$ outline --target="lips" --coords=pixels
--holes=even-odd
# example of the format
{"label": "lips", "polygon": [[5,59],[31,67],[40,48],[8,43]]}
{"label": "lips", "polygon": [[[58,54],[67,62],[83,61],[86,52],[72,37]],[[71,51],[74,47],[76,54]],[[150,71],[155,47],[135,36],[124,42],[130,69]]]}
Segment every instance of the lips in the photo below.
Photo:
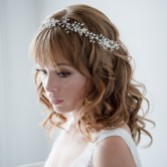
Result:
{"label": "lips", "polygon": [[57,105],[62,103],[64,101],[60,99],[55,99],[53,98],[49,100],[51,104]]}

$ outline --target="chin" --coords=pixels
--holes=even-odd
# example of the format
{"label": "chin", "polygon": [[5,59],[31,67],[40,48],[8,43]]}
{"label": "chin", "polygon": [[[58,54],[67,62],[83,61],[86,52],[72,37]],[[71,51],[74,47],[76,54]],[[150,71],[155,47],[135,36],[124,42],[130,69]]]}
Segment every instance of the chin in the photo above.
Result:
{"label": "chin", "polygon": [[61,108],[55,107],[53,106],[54,111],[59,114],[64,114],[69,113],[69,110],[63,109],[59,109]]}
{"label": "chin", "polygon": [[56,106],[53,106],[54,111],[59,114],[66,114],[71,113],[75,111],[75,109],[73,109],[61,108],[61,109]]}

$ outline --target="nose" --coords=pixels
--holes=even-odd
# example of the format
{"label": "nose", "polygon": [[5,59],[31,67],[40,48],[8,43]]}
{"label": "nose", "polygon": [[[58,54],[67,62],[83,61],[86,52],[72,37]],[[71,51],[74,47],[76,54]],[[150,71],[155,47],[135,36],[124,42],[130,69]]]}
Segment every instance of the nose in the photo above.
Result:
{"label": "nose", "polygon": [[45,80],[42,81],[43,86],[45,91],[50,92],[54,92],[59,90],[59,84],[58,80],[55,75],[55,74],[48,73],[47,78],[46,76]]}

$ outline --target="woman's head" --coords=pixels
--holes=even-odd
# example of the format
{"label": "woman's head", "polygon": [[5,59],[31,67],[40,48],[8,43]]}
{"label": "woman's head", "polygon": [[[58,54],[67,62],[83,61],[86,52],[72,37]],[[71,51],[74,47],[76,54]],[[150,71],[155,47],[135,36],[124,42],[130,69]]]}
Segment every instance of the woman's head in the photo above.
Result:
{"label": "woman's head", "polygon": [[[129,56],[127,51],[121,42],[119,38],[118,30],[105,15],[96,9],[86,5],[73,5],[52,15],[49,17],[50,21],[43,24],[33,41],[31,47],[31,51],[34,61],[48,72],[55,70],[60,72],[61,70],[58,65],[61,59],[71,66],[70,68],[79,73],[85,80],[82,104],[82,105],[78,111],[78,125],[84,133],[89,133],[93,130],[98,131],[105,128],[121,126],[124,122],[128,124],[134,133],[134,138],[138,132],[139,136],[143,127],[138,125],[138,121],[142,121],[137,114],[140,108],[143,97],[139,90],[131,83],[132,77],[132,70],[129,61]],[[39,98],[47,107],[49,110],[49,114],[44,124],[50,123],[54,126],[59,126],[66,120],[66,116],[56,111],[48,98],[44,84],[39,77],[39,69],[36,74],[36,81]],[[84,33],[89,31],[89,34]],[[91,34],[92,31],[95,35]],[[90,40],[94,37],[93,41]]]}

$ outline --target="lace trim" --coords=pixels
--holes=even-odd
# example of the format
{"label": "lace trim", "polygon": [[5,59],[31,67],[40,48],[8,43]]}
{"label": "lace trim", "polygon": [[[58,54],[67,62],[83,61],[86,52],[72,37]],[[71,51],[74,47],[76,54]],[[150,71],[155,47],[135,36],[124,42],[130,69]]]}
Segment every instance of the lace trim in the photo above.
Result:
{"label": "lace trim", "polygon": [[93,143],[89,145],[88,145],[85,149],[75,160],[69,167],[92,167],[92,162],[91,158],[93,154],[92,153],[92,152],[94,148],[93,148],[95,144]]}

